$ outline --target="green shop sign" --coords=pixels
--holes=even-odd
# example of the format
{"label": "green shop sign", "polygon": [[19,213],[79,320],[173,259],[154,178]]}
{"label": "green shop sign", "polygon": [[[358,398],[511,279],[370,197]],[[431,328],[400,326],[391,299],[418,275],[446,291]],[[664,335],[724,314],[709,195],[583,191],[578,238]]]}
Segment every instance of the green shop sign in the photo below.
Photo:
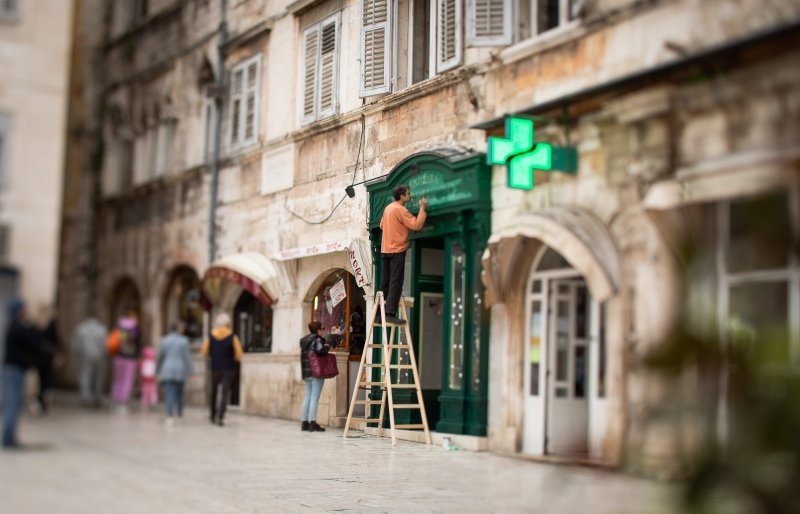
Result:
{"label": "green shop sign", "polygon": [[528,118],[516,117],[507,117],[505,124],[506,137],[488,137],[487,165],[508,165],[508,186],[512,188],[528,190],[532,189],[534,185],[534,170],[555,171],[572,174],[577,174],[578,162],[577,151],[575,147],[559,147],[543,142],[535,143],[534,138],[534,121]]}

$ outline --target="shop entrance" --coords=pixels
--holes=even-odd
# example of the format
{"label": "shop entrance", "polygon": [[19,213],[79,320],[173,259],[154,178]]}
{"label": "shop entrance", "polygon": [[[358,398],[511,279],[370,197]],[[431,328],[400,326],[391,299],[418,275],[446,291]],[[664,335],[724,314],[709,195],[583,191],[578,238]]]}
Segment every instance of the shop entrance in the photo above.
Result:
{"label": "shop entrance", "polygon": [[442,388],[443,344],[445,331],[444,316],[445,299],[444,288],[444,242],[442,238],[419,239],[414,243],[413,256],[416,264],[413,268],[417,288],[412,316],[412,333],[415,345],[415,354],[418,360],[418,369],[429,426],[435,427],[439,419],[439,397]]}
{"label": "shop entrance", "polygon": [[[382,235],[380,223],[384,209],[394,200],[393,191],[398,185],[408,185],[413,196],[405,207],[415,216],[419,211],[419,199],[428,198],[427,220],[421,230],[409,234],[410,245],[407,252],[403,295],[413,297],[414,305],[408,316],[420,374],[420,383],[430,426],[439,432],[482,436],[486,434],[488,405],[488,312],[483,305],[483,287],[480,279],[481,259],[491,227],[491,172],[481,154],[447,148],[416,154],[399,163],[386,180],[367,185],[370,196],[370,233],[376,265],[376,285],[380,283],[381,267],[380,251]],[[401,423],[417,423],[412,414],[397,413],[410,419],[394,419]]]}
{"label": "shop entrance", "polygon": [[605,368],[605,342],[602,336],[601,309],[592,298],[585,280],[557,252],[547,249],[528,283],[527,320],[527,346],[525,350],[525,408],[523,449],[527,453],[542,455],[587,456],[590,452],[590,431],[593,411],[599,425],[601,418],[599,410],[603,403],[597,381],[600,374],[593,371],[594,366]]}
{"label": "shop entrance", "polygon": [[[272,342],[272,308],[265,305],[248,291],[243,291],[236,302],[234,309],[233,329],[240,342],[245,353],[266,352],[271,352]],[[230,405],[240,406],[241,365],[238,361],[235,365],[234,375],[231,385]]]}

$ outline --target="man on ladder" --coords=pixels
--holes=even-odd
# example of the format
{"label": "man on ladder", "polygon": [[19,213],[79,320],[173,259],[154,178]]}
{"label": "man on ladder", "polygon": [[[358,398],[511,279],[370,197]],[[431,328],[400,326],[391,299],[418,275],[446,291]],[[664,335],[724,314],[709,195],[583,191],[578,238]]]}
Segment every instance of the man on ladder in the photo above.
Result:
{"label": "man on ladder", "polygon": [[[386,323],[405,324],[406,320],[397,318],[397,309],[402,290],[404,275],[405,254],[408,247],[408,234],[409,230],[419,231],[423,226],[427,217],[426,208],[428,199],[422,198],[419,202],[420,210],[416,217],[411,214],[405,206],[412,198],[410,187],[406,185],[397,185],[393,191],[393,197],[395,201],[388,205],[384,210],[380,225],[383,232],[381,246],[382,268],[382,277],[381,290],[386,300]],[[380,319],[375,320],[380,323]]]}

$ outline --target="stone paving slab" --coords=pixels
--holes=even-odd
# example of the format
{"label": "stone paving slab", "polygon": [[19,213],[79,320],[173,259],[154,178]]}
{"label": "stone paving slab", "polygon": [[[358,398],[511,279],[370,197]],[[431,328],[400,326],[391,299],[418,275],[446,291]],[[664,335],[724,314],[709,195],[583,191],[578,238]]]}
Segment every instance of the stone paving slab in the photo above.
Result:
{"label": "stone paving slab", "polygon": [[673,512],[673,486],[600,470],[532,462],[484,453],[444,450],[440,447],[400,441],[394,449],[389,441],[351,431],[352,437],[344,440],[339,429],[316,434],[300,432],[298,422],[231,414],[224,428],[209,424],[205,410],[190,409],[179,426],[165,427],[163,414],[134,412],[123,414],[58,407],[49,416],[23,419],[20,438],[34,447],[20,452],[0,452],[0,511],[4,513],[85,513],[90,512],[139,513],[312,513],[316,512],[361,513],[405,512],[450,513],[518,512],[560,514],[664,514]]}

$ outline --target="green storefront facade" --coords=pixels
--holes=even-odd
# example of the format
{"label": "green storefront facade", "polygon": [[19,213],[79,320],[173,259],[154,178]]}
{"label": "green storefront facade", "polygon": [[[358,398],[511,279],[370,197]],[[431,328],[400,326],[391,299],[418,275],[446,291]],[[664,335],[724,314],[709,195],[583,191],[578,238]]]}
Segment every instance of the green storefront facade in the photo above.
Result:
{"label": "green storefront facade", "polygon": [[[410,234],[403,294],[414,299],[409,319],[430,426],[439,432],[485,436],[487,429],[489,331],[489,312],[484,308],[481,275],[481,258],[491,231],[491,168],[485,165],[485,155],[456,149],[440,149],[413,155],[397,165],[385,179],[367,184],[370,200],[370,236],[377,275],[376,287],[380,285],[381,267],[380,249],[381,239],[380,221],[384,208],[393,201],[392,191],[397,185],[408,184],[414,197],[407,206],[414,215],[418,212],[418,199],[428,197],[428,220],[421,231]],[[397,423],[414,422],[413,414],[398,412]]]}

